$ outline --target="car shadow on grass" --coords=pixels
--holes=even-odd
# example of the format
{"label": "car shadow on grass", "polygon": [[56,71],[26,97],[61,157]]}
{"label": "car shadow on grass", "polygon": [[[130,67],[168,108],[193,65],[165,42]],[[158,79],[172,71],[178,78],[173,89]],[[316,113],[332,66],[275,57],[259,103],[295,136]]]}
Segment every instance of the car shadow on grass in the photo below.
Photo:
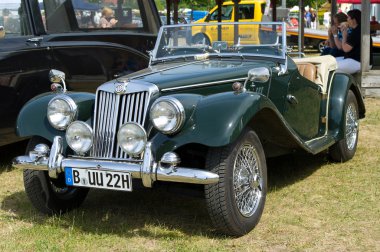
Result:
{"label": "car shadow on grass", "polygon": [[11,170],[12,168],[11,163],[12,165],[12,159],[17,156],[24,155],[28,140],[23,140],[23,141],[15,143],[0,147],[0,174],[7,171]]}
{"label": "car shadow on grass", "polygon": [[291,155],[287,155],[274,158],[268,159],[267,163],[268,169],[268,186],[269,192],[280,189],[289,185],[291,185],[303,180],[311,175],[321,167],[329,163],[330,162],[327,154],[328,153],[324,152],[316,155],[312,155],[307,153],[296,153]]}
{"label": "car shadow on grass", "polygon": [[[78,209],[60,216],[49,217],[38,214],[29,201],[24,191],[20,191],[8,196],[2,201],[1,209],[13,213],[19,220],[41,225],[52,225],[64,229],[69,228],[92,234],[111,234],[126,238],[138,236],[152,238],[176,239],[186,235],[208,237],[216,239],[223,239],[227,237],[217,233],[213,227],[207,212],[205,200],[201,197],[190,195],[187,189],[181,188],[172,193],[166,186],[162,186],[157,189],[139,189],[131,193],[118,192],[102,190],[91,190],[83,205]],[[304,154],[294,154],[268,160],[269,191],[278,190],[289,185],[302,181],[328,162],[325,154],[315,156]]]}

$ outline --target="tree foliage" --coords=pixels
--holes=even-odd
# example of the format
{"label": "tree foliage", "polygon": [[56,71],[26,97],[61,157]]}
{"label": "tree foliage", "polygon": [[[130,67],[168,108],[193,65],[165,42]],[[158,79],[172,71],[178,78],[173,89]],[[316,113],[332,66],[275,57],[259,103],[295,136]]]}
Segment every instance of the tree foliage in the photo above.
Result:
{"label": "tree foliage", "polygon": [[[309,6],[313,8],[320,8],[323,3],[328,2],[328,0],[303,0],[304,4],[304,6]],[[290,8],[296,5],[299,6],[299,0],[286,0],[286,5],[289,9]],[[277,6],[280,6],[282,2],[281,0],[276,0]]]}
{"label": "tree foliage", "polygon": [[[214,0],[211,1],[207,0],[180,0],[179,3],[179,7],[182,8],[190,8],[202,10],[208,10],[215,6],[216,4]],[[322,4],[329,1],[327,0],[303,0],[304,4],[304,6],[309,6],[313,8],[320,8]],[[166,8],[166,0],[155,0],[157,6],[159,10],[162,10]],[[298,6],[299,4],[299,0],[286,0],[286,5],[289,9],[290,8],[296,5]],[[277,6],[281,6],[282,0],[276,0]]]}

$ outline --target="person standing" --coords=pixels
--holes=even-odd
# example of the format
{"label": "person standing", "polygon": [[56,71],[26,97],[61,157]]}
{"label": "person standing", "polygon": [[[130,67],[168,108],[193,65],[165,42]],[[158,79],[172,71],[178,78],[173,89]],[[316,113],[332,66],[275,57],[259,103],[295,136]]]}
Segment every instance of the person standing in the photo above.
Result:
{"label": "person standing", "polygon": [[311,15],[311,28],[313,29],[317,29],[317,15],[314,9],[312,7],[310,11]]}
{"label": "person standing", "polygon": [[306,11],[305,16],[306,24],[306,28],[311,28],[311,14],[309,8],[305,8]]}

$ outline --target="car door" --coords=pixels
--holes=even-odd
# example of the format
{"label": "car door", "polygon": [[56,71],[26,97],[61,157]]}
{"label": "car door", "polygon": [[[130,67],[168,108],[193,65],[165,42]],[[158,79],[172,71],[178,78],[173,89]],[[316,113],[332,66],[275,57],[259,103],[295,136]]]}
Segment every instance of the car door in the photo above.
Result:
{"label": "car door", "polygon": [[39,85],[42,83],[47,83],[47,74],[50,68],[51,56],[48,44],[44,42],[43,37],[36,35],[35,31],[39,30],[34,26],[33,18],[30,14],[31,12],[28,0],[15,0],[0,3],[0,25],[3,31],[0,38],[0,136],[0,146],[17,140],[14,127],[16,118],[21,107],[30,99],[39,94],[49,90],[50,85]]}
{"label": "car door", "polygon": [[283,116],[289,124],[304,141],[310,140],[319,136],[321,131],[319,131],[322,119],[321,117],[322,99],[321,89],[320,86],[304,77],[296,70],[291,77],[288,86],[287,93],[285,97],[285,103]]}
{"label": "car door", "polygon": [[[221,10],[221,14],[222,22],[233,22],[233,5],[229,4],[223,4]],[[233,26],[231,25],[224,25],[220,28],[222,29],[221,39],[222,41],[226,41],[231,44],[232,42],[233,44]],[[217,26],[208,26],[206,27],[202,27],[200,32],[207,34],[212,42],[214,41],[218,41],[218,31]],[[209,15],[205,18],[205,22],[213,23],[217,23],[218,21],[218,10],[217,6],[211,10]],[[193,27],[193,34],[196,34],[197,27]]]}
{"label": "car door", "polygon": [[[260,5],[256,3],[256,4],[252,2],[253,3],[247,4],[239,4],[238,9],[238,14],[239,22],[257,22],[261,21],[261,17],[262,16],[258,15],[262,13],[256,9],[260,9]],[[239,27],[239,31],[240,43],[244,45],[244,40],[249,41],[250,44],[254,43],[259,44],[259,35],[258,37],[259,29],[259,25],[255,25],[249,24],[251,25],[240,25]]]}

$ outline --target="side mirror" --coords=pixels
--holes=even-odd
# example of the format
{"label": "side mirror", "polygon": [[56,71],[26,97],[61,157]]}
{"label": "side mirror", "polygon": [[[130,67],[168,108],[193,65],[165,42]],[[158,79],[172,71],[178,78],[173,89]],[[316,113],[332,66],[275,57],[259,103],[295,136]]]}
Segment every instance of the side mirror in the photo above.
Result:
{"label": "side mirror", "polygon": [[[61,92],[61,91],[65,92],[67,91],[65,81],[65,73],[61,71],[54,69],[53,69],[49,71],[49,80],[53,83],[51,86],[52,90],[55,91]],[[63,91],[62,88],[59,83],[62,83],[63,85]]]}
{"label": "side mirror", "polygon": [[3,39],[5,36],[5,31],[4,26],[0,26],[0,39]]}
{"label": "side mirror", "polygon": [[53,69],[49,71],[49,77],[50,81],[55,83],[59,83],[65,80],[65,73],[61,71]]}
{"label": "side mirror", "polygon": [[268,81],[270,77],[270,73],[268,68],[264,67],[257,67],[259,68],[254,68],[248,71],[248,80],[251,81],[256,82],[263,83]]}

